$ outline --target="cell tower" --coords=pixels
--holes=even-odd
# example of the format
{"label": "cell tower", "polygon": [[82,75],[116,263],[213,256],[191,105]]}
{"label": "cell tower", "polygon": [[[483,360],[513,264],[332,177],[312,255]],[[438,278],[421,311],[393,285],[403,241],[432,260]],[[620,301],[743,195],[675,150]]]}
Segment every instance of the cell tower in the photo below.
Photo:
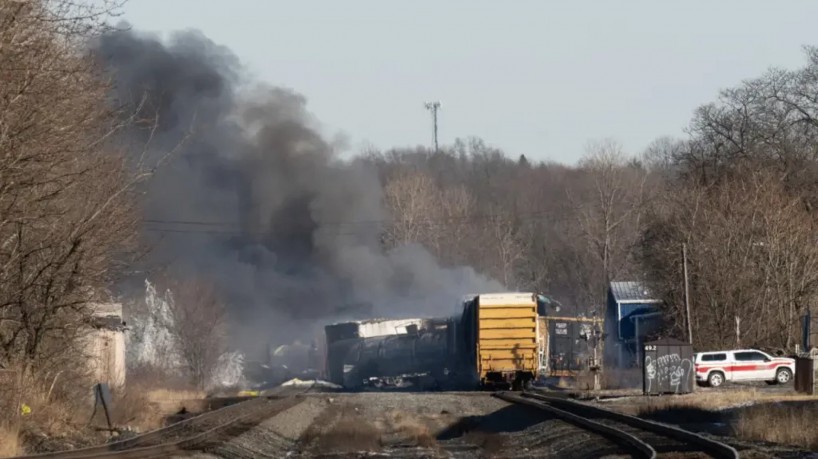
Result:
{"label": "cell tower", "polygon": [[433,119],[433,140],[435,153],[437,153],[439,148],[438,141],[438,111],[440,107],[440,102],[434,101],[436,102],[427,102],[425,105],[426,108],[431,111]]}

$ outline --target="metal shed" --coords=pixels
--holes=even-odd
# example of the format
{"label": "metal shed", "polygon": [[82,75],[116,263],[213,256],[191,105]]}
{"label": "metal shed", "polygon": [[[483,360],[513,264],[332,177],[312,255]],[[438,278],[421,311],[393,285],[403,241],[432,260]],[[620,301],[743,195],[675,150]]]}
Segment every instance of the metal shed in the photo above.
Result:
{"label": "metal shed", "polygon": [[675,339],[668,338],[645,343],[643,347],[643,391],[644,395],[680,394],[693,392],[695,381],[694,354],[691,344]]}
{"label": "metal shed", "polygon": [[794,387],[796,392],[808,394],[812,395],[818,392],[818,356],[814,351],[800,355],[796,357]]}

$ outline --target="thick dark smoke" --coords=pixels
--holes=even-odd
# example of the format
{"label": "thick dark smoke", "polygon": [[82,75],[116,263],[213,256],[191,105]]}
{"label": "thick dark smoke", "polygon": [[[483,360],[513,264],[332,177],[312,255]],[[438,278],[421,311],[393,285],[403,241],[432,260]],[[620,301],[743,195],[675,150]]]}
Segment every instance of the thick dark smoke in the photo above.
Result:
{"label": "thick dark smoke", "polygon": [[[500,290],[502,286],[475,273],[471,268],[445,269],[421,246],[405,246],[386,252],[381,246],[382,223],[389,218],[381,202],[381,187],[377,173],[362,161],[342,161],[336,157],[335,148],[320,135],[306,107],[306,98],[291,91],[246,81],[237,57],[196,32],[177,33],[166,43],[132,32],[119,32],[102,38],[95,50],[112,73],[117,89],[117,103],[137,108],[146,125],[131,134],[135,161],[148,141],[147,164],[181,144],[172,158],[157,171],[144,190],[145,234],[153,246],[149,261],[151,266],[163,266],[176,275],[197,276],[216,283],[226,298],[234,324],[236,343],[252,353],[271,340],[277,344],[308,337],[326,323],[352,318],[430,316],[450,313],[462,293]],[[149,127],[156,114],[159,120],[154,130]]]}

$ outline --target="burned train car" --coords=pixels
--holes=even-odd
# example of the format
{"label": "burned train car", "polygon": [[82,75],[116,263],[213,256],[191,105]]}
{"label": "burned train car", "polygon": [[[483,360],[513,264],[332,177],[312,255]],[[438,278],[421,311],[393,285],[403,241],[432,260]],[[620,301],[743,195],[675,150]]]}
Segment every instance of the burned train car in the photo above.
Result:
{"label": "burned train car", "polygon": [[351,322],[327,326],[327,376],[330,381],[350,389],[360,389],[368,386],[381,387],[394,387],[409,386],[427,389],[444,386],[449,366],[450,319],[404,319],[400,320],[377,320],[362,322]]}

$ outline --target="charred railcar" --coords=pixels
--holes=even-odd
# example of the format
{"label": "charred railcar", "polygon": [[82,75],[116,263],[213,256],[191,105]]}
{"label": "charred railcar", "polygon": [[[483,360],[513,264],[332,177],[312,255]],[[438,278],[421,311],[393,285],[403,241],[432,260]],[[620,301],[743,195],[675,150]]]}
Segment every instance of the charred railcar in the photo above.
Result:
{"label": "charred railcar", "polygon": [[424,320],[423,328],[410,324],[405,332],[385,335],[339,339],[332,343],[328,348],[328,365],[327,372],[331,381],[351,389],[358,389],[368,386],[392,386],[411,385],[416,387],[431,388],[444,386],[451,367],[449,348],[449,320]]}

